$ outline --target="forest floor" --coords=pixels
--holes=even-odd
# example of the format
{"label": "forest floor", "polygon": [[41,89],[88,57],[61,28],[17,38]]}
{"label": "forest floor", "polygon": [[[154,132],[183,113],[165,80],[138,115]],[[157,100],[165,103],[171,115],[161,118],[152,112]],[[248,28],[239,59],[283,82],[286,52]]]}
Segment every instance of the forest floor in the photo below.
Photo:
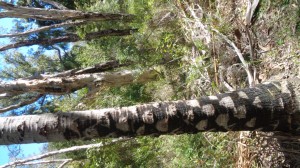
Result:
{"label": "forest floor", "polygon": [[[254,71],[255,83],[261,83],[270,80],[277,80],[294,77],[300,75],[300,45],[299,41],[300,29],[300,1],[261,1],[254,13],[250,27],[245,26],[245,15],[247,8],[248,1],[244,0],[240,1],[217,1],[214,3],[206,2],[182,3],[176,6],[181,8],[182,16],[186,17],[190,16],[191,20],[184,19],[183,26],[186,30],[187,40],[192,42],[197,46],[198,52],[191,50],[192,56],[188,59],[192,60],[202,55],[201,53],[206,52],[210,53],[211,61],[211,69],[207,69],[207,74],[203,73],[202,79],[205,81],[210,81],[206,89],[201,82],[193,83],[191,88],[203,88],[208,91],[212,83],[216,83],[219,91],[226,91],[226,89],[236,89],[245,87],[247,83],[246,75],[243,68],[240,68],[241,61],[237,59],[236,52],[230,46],[225,44],[223,39],[215,33],[210,30],[214,27],[234,42],[244,57],[249,63]],[[300,144],[299,139],[278,133],[267,133],[255,131],[253,132],[242,132],[238,135],[232,136],[239,136],[237,142],[237,167],[245,168],[250,167],[300,167],[300,160],[297,156],[300,152]],[[202,45],[208,45],[204,52],[199,45],[199,41],[202,41]],[[231,85],[228,88],[224,83]],[[213,74],[219,74],[218,78]]]}

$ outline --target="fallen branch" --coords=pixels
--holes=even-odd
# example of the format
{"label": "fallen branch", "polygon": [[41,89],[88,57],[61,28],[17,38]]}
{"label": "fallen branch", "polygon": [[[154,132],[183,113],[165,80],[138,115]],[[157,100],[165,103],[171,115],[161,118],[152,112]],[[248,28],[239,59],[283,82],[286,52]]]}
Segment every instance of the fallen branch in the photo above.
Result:
{"label": "fallen branch", "polygon": [[217,30],[213,28],[210,29],[213,31],[222,38],[226,41],[226,43],[230,45],[234,50],[242,64],[247,74],[249,85],[249,87],[253,87],[255,85],[253,76],[250,70],[249,65],[245,60],[241,52],[235,44],[228,38]]}

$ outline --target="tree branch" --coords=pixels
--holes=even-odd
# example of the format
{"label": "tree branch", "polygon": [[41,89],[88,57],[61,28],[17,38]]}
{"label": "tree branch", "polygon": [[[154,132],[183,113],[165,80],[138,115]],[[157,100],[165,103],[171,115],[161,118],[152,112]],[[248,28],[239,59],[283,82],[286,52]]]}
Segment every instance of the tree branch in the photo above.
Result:
{"label": "tree branch", "polygon": [[50,152],[36,156],[27,159],[19,160],[0,166],[0,168],[3,168],[11,166],[21,165],[24,163],[35,160],[41,159],[55,155],[70,152],[81,150],[89,149],[93,148],[97,148],[105,146],[108,146],[114,144],[118,142],[121,142],[126,141],[132,139],[130,138],[125,138],[121,139],[115,139],[111,142],[107,144],[100,143],[96,144],[92,144],[79,146],[75,146],[68,148],[62,149],[55,151]]}
{"label": "tree branch", "polygon": [[235,44],[228,38],[217,30],[213,28],[211,30],[215,32],[216,32],[217,36],[218,35],[226,41],[226,43],[230,45],[234,50],[242,64],[247,74],[249,86],[252,87],[255,85],[254,81],[253,76],[249,68],[249,65],[245,60],[241,52]]}
{"label": "tree branch", "polygon": [[41,94],[36,97],[26,101],[21,102],[17,104],[9,106],[4,108],[0,108],[0,113],[2,113],[7,112],[7,111],[16,109],[27,105],[31,104],[35,102],[40,98],[44,96],[45,95]]}
{"label": "tree branch", "polygon": [[82,38],[76,34],[69,34],[65,36],[58,37],[49,39],[44,39],[30,40],[26,40],[14,43],[15,44],[10,44],[0,47],[0,51],[4,51],[9,49],[22,47],[26,46],[37,45],[52,45],[57,43],[66,42],[74,42],[82,40],[90,40],[102,37],[113,36],[123,36],[130,35],[138,29],[128,29],[120,30],[110,29],[106,29],[108,30],[104,30],[96,32],[89,33],[85,35],[84,39],[80,39]]}
{"label": "tree branch", "polygon": [[86,23],[86,21],[80,20],[78,21],[64,22],[64,23],[49,25],[51,26],[45,26],[35,29],[23,32],[10,34],[6,34],[0,35],[0,38],[12,37],[16,37],[28,35],[33,33],[37,33],[40,32],[54,28],[65,27],[70,26],[81,25]]}
{"label": "tree branch", "polygon": [[59,164],[58,168],[62,168],[71,161],[67,160],[65,161],[60,165]]}

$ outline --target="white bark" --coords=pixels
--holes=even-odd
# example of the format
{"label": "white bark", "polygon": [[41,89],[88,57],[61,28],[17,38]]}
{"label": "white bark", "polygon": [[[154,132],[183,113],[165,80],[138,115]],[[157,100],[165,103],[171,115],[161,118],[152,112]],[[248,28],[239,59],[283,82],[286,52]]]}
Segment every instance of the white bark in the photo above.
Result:
{"label": "white bark", "polygon": [[1,113],[11,110],[15,109],[31,104],[35,102],[44,95],[38,95],[38,96],[29,100],[24,101],[16,104],[12,105],[2,108],[0,108],[0,113]]}
{"label": "white bark", "polygon": [[92,88],[109,86],[111,87],[116,86],[120,86],[132,83],[142,83],[147,82],[153,80],[156,76],[156,72],[151,70],[143,72],[137,70],[135,71],[124,70],[119,72],[109,72],[81,74],[72,76],[60,77],[55,77],[45,75],[41,75],[39,79],[20,79],[13,81],[0,83],[0,94],[4,94],[17,95],[26,93],[31,92],[37,92],[41,94],[53,94],[60,95],[73,92],[82,88],[86,87],[90,87]]}

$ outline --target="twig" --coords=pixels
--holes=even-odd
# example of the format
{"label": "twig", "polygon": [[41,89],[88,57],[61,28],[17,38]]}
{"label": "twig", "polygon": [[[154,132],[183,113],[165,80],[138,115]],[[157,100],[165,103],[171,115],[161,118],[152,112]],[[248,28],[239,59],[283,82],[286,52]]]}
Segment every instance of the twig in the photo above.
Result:
{"label": "twig", "polygon": [[[250,59],[252,64],[253,64],[255,57],[254,49],[254,45],[252,39],[249,29],[251,29],[249,25],[248,26],[243,24],[242,22],[239,22],[243,27],[246,33],[247,38],[249,43],[250,49]],[[251,67],[253,70],[253,80],[255,83],[256,79],[256,68],[255,66],[251,66]]]}
{"label": "twig", "polygon": [[245,18],[246,25],[251,25],[251,21],[255,10],[257,7],[259,3],[259,0],[254,0],[253,4],[252,2],[251,4],[251,0],[248,0],[248,4],[246,13]]}
{"label": "twig", "polygon": [[63,168],[66,164],[70,162],[70,160],[67,160],[63,162],[58,168]]}

